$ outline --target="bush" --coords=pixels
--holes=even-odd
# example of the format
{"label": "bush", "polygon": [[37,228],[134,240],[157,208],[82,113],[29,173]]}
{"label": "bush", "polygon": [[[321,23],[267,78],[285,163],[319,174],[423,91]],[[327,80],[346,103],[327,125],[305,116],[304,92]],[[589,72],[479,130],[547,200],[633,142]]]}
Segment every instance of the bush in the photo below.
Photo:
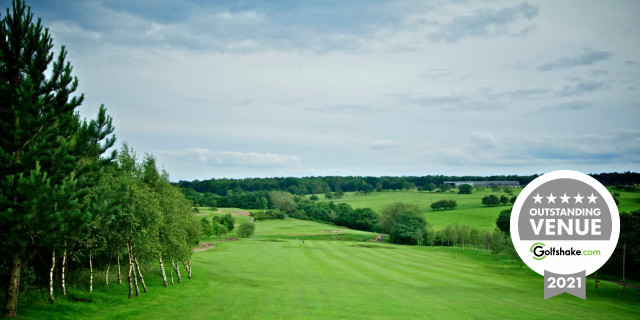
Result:
{"label": "bush", "polygon": [[490,206],[496,206],[500,204],[500,200],[497,196],[493,195],[491,195],[483,197],[482,202],[483,205]]}
{"label": "bush", "polygon": [[279,219],[284,219],[285,217],[285,213],[278,209],[271,209],[273,210],[254,211],[250,213],[250,216],[254,218],[256,220]]}
{"label": "bush", "polygon": [[243,238],[247,238],[253,235],[255,230],[255,224],[252,222],[243,222],[238,228],[237,232],[238,236]]}
{"label": "bush", "polygon": [[458,189],[458,193],[461,194],[471,194],[472,192],[472,186],[468,184],[462,184]]}
{"label": "bush", "polygon": [[434,210],[442,210],[453,209],[457,206],[457,202],[454,200],[439,200],[439,201],[432,203],[430,207]]}

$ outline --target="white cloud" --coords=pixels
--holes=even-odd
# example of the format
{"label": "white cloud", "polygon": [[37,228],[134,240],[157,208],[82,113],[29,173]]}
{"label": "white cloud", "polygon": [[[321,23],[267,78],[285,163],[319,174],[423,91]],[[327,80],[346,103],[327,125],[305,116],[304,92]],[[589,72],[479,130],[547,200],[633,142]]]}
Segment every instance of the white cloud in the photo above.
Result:
{"label": "white cloud", "polygon": [[399,143],[390,139],[384,139],[382,140],[376,140],[371,144],[371,148],[373,149],[380,150],[385,150],[394,148],[400,145]]}
{"label": "white cloud", "polygon": [[180,151],[166,151],[160,152],[161,155],[173,158],[181,161],[186,164],[195,162],[201,165],[213,167],[234,167],[257,168],[269,168],[298,167],[302,164],[299,156],[268,153],[246,152],[232,152],[224,151],[220,152],[199,148],[193,148]]}

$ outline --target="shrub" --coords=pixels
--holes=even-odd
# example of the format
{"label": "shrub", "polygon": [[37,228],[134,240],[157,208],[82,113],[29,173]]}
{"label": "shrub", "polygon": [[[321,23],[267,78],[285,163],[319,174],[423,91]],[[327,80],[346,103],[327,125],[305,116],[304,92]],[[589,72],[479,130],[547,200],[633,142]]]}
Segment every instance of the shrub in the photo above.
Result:
{"label": "shrub", "polygon": [[431,204],[431,208],[434,210],[442,210],[453,209],[457,206],[457,202],[454,200],[440,200]]}
{"label": "shrub", "polygon": [[243,222],[238,228],[237,232],[238,236],[243,238],[247,238],[253,235],[255,230],[255,224],[252,222],[250,222],[246,221],[248,222]]}
{"label": "shrub", "polygon": [[458,189],[458,193],[461,194],[471,194],[472,192],[472,186],[468,184],[462,184]]}
{"label": "shrub", "polygon": [[493,195],[491,195],[483,197],[482,202],[483,205],[490,206],[498,206],[496,205],[500,204],[500,200],[497,196]]}

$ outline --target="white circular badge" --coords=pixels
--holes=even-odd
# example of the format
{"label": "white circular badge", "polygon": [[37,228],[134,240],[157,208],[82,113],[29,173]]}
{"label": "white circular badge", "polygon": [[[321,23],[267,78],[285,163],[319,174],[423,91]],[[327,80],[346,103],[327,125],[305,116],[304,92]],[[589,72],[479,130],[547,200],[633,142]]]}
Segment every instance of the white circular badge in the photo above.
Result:
{"label": "white circular badge", "polygon": [[620,230],[618,209],[612,196],[604,186],[592,177],[576,171],[560,170],[542,175],[527,185],[519,195],[512,210],[510,225],[511,235],[514,246],[520,257],[529,267],[540,275],[544,275],[545,271],[560,274],[571,274],[586,270],[586,276],[597,271],[611,256],[617,244]]}

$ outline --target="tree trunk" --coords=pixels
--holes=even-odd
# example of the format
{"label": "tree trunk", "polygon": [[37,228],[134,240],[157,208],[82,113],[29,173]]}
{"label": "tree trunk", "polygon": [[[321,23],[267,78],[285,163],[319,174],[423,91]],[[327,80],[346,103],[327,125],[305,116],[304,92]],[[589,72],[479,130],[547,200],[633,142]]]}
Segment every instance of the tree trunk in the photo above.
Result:
{"label": "tree trunk", "polygon": [[159,262],[161,270],[163,281],[163,285],[166,287],[168,287],[168,284],[167,279],[163,262],[162,257],[162,255],[160,255],[159,260]]}
{"label": "tree trunk", "polygon": [[137,275],[135,269],[133,269],[134,265],[133,249],[131,245],[130,244],[129,251],[129,273],[131,274],[132,270],[133,272],[133,283],[135,287],[136,296],[140,296],[140,292],[139,288]]}
{"label": "tree trunk", "polygon": [[131,245],[127,244],[128,254],[128,260],[129,264],[128,273],[128,278],[129,292],[128,297],[130,300],[133,296],[133,292],[132,265],[132,260],[130,246]]}
{"label": "tree trunk", "polygon": [[188,274],[188,279],[191,279],[192,277],[190,266],[190,264],[187,264],[187,263],[183,261],[182,263],[184,267]]}
{"label": "tree trunk", "polygon": [[170,276],[171,284],[174,285],[175,283],[174,284],[173,272],[173,268],[171,267],[169,268],[170,272]]}
{"label": "tree trunk", "polygon": [[20,277],[21,267],[21,259],[19,253],[13,253],[11,257],[10,282],[9,283],[6,298],[5,297],[4,315],[9,318],[13,318],[17,317],[18,306],[19,290]]}
{"label": "tree trunk", "polygon": [[139,275],[142,286],[145,293],[147,293],[147,288],[145,284],[143,276],[140,270],[139,264],[136,257],[135,259],[134,257],[134,261],[138,275]]}
{"label": "tree trunk", "polygon": [[105,277],[105,285],[108,289],[109,285],[109,272],[111,264],[111,260],[112,256],[111,254],[110,256],[107,267],[106,266]]}
{"label": "tree trunk", "polygon": [[172,267],[176,273],[178,278],[178,283],[181,283],[181,277],[180,272],[178,266],[178,265],[174,260],[172,257],[171,265],[172,263]]}
{"label": "tree trunk", "polygon": [[[66,287],[65,278],[67,258],[67,249],[64,249],[63,254],[61,269],[61,281],[62,295],[65,296],[66,296]],[[66,246],[66,241],[65,244]]]}
{"label": "tree trunk", "polygon": [[49,272],[49,301],[52,305],[54,302],[53,281],[54,270],[56,261],[55,250],[53,250],[52,255],[52,261],[51,266]]}
{"label": "tree trunk", "polygon": [[122,283],[121,272],[121,268],[119,254],[117,256],[117,262],[118,270],[117,279],[119,284],[121,285]]}
{"label": "tree trunk", "polygon": [[188,278],[191,279],[192,277],[192,269],[190,261],[190,258],[187,258],[187,264],[189,268],[188,274]]}
{"label": "tree trunk", "polygon": [[93,285],[93,276],[92,259],[92,253],[93,252],[89,251],[89,266],[90,270],[89,285],[89,293],[92,293]]}

